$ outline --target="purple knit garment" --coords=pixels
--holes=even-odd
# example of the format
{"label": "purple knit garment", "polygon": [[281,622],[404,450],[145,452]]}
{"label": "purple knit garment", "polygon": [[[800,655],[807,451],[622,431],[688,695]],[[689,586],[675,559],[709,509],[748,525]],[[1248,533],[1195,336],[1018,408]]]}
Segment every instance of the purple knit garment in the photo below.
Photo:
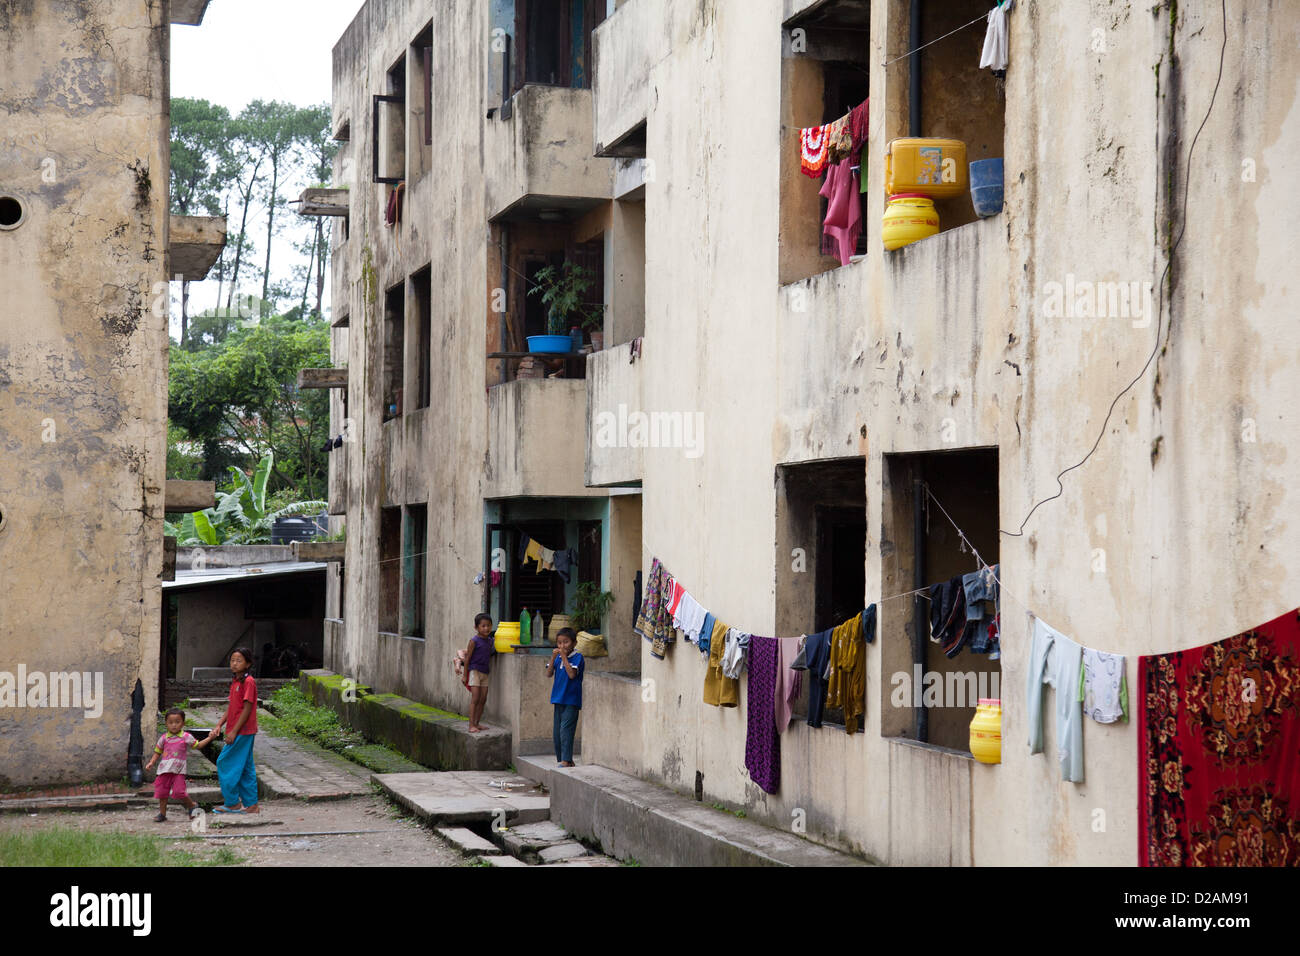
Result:
{"label": "purple knit garment", "polygon": [[747,728],[745,765],[755,783],[767,793],[776,794],[780,781],[780,739],[776,727],[776,678],[779,656],[779,644],[776,638],[751,636],[749,647],[747,701],[746,706]]}

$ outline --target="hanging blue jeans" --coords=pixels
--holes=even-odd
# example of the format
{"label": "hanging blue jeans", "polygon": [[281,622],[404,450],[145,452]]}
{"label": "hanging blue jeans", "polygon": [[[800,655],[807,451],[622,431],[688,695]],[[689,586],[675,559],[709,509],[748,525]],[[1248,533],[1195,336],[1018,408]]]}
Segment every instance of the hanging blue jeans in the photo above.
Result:
{"label": "hanging blue jeans", "polygon": [[258,792],[255,763],[253,757],[253,745],[255,734],[241,734],[224,746],[216,761],[219,782],[225,806],[230,807],[240,806],[253,807],[258,803]]}
{"label": "hanging blue jeans", "polygon": [[554,704],[553,739],[557,760],[562,763],[573,762],[573,751],[576,728],[581,708],[575,705]]}

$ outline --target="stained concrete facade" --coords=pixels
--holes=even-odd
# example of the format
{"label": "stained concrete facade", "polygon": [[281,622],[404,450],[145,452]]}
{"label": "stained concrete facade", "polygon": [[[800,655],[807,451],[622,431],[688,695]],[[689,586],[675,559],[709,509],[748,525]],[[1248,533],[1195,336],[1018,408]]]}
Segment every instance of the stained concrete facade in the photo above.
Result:
{"label": "stained concrete facade", "polygon": [[[581,759],[703,794],[779,827],[801,822],[808,838],[894,864],[1133,864],[1137,858],[1137,727],[1086,723],[1084,784],[1061,782],[1049,712],[1046,754],[1028,754],[1025,688],[1030,610],[1086,646],[1128,655],[1129,687],[1136,687],[1136,656],[1218,641],[1300,604],[1300,467],[1290,450],[1300,438],[1292,230],[1300,199],[1291,158],[1300,144],[1295,47],[1300,16],[1290,5],[1229,3],[1222,85],[1215,91],[1225,30],[1216,8],[1096,9],[1084,1],[1016,5],[1005,86],[977,67],[981,27],[930,47],[922,64],[919,135],[967,137],[971,158],[1004,157],[1006,202],[1000,215],[974,220],[965,196],[940,204],[944,232],[891,253],[881,247],[886,145],[909,132],[909,60],[909,19],[907,0],[627,0],[595,30],[592,100],[546,89],[519,98],[512,119],[501,120],[489,14],[477,5],[370,0],[335,50],[335,124],[349,123],[351,235],[336,251],[336,301],[349,301],[350,325],[335,334],[336,364],[349,364],[346,598],[326,666],[440,706],[465,706],[448,664],[485,596],[471,581],[484,562],[485,503],[498,495],[577,496],[633,487],[642,570],[657,556],[719,618],[758,635],[812,630],[814,583],[790,570],[797,528],[782,469],[860,463],[865,530],[861,604],[879,603],[878,639],[867,649],[866,713],[861,734],[795,721],[782,738],[782,785],[774,796],[757,789],[744,770],[745,712],[703,705],[699,654],[679,642],[662,662],[637,644],[635,664],[588,673]],[[606,310],[607,350],[587,359],[584,404],[570,381],[500,381],[493,296],[505,254],[493,215],[526,207],[531,176],[589,217],[605,216],[606,269],[637,252],[641,308]],[[918,740],[915,708],[892,702],[896,676],[913,665],[913,480],[922,480],[1003,576],[1002,764],[976,764],[960,739],[970,713],[932,713],[930,740]],[[858,63],[870,93],[864,254],[845,267],[819,254],[818,184],[798,173],[797,129],[822,122],[832,62]],[[380,224],[386,189],[369,182],[369,98],[410,42],[433,21],[435,173],[408,182],[400,241]],[[431,262],[434,296],[433,407],[381,422],[382,292]],[[428,501],[427,630],[420,642],[375,632],[378,508]],[[546,737],[539,661],[505,660],[487,715],[512,727],[516,741]],[[700,415],[703,453],[597,440],[620,403],[648,413]],[[1078,282],[1150,285],[1158,311],[1058,309],[1052,299]],[[935,573],[963,552],[946,516],[929,506],[925,541]],[[926,39],[983,13],[987,4],[925,5]],[[593,199],[591,153],[612,157],[608,215]],[[586,408],[586,446],[572,462],[572,405]],[[592,115],[591,143],[576,144],[571,109]],[[606,627],[614,643],[637,640],[622,617]],[[610,523],[611,551],[630,544]],[[645,335],[635,363],[628,340]]]}
{"label": "stained concrete facade", "polygon": [[[169,4],[163,1],[50,3],[21,0],[0,5],[0,204],[22,212],[0,222],[0,506],[0,672],[98,674],[103,686],[102,714],[92,718],[31,686],[9,690],[26,696],[24,709],[0,687],[0,786],[121,777],[126,769],[131,692],[138,678],[144,683],[146,721],[157,705],[166,423],[169,133]],[[177,15],[197,23],[205,3],[186,3]]]}

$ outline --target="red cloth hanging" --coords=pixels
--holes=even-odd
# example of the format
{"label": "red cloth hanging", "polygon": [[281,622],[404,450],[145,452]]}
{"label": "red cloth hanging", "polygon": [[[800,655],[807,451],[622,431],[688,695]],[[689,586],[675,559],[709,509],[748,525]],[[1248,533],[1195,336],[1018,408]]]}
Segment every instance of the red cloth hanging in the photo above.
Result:
{"label": "red cloth hanging", "polygon": [[1300,612],[1299,608],[1258,627],[1201,648],[1139,658],[1137,711],[1139,732],[1139,864],[1145,866],[1300,866]]}

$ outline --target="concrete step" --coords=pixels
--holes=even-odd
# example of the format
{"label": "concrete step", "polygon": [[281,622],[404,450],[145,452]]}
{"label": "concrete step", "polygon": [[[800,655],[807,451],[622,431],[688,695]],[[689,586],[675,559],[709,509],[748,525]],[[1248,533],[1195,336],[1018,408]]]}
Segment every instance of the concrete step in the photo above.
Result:
{"label": "concrete step", "polygon": [[469,855],[495,856],[501,854],[501,848],[470,830],[462,827],[438,827],[436,832],[462,853]]}
{"label": "concrete step", "polygon": [[475,822],[504,823],[507,827],[547,820],[550,816],[550,797],[526,778],[506,772],[486,771],[446,771],[420,773],[375,774],[370,778],[380,786],[397,802],[422,819],[436,825],[466,824]]}
{"label": "concrete step", "polygon": [[796,835],[721,811],[654,783],[593,764],[554,772],[551,776],[551,816],[575,837],[600,844],[604,852],[621,860],[632,859],[649,866],[865,866],[867,861],[810,842]]}

